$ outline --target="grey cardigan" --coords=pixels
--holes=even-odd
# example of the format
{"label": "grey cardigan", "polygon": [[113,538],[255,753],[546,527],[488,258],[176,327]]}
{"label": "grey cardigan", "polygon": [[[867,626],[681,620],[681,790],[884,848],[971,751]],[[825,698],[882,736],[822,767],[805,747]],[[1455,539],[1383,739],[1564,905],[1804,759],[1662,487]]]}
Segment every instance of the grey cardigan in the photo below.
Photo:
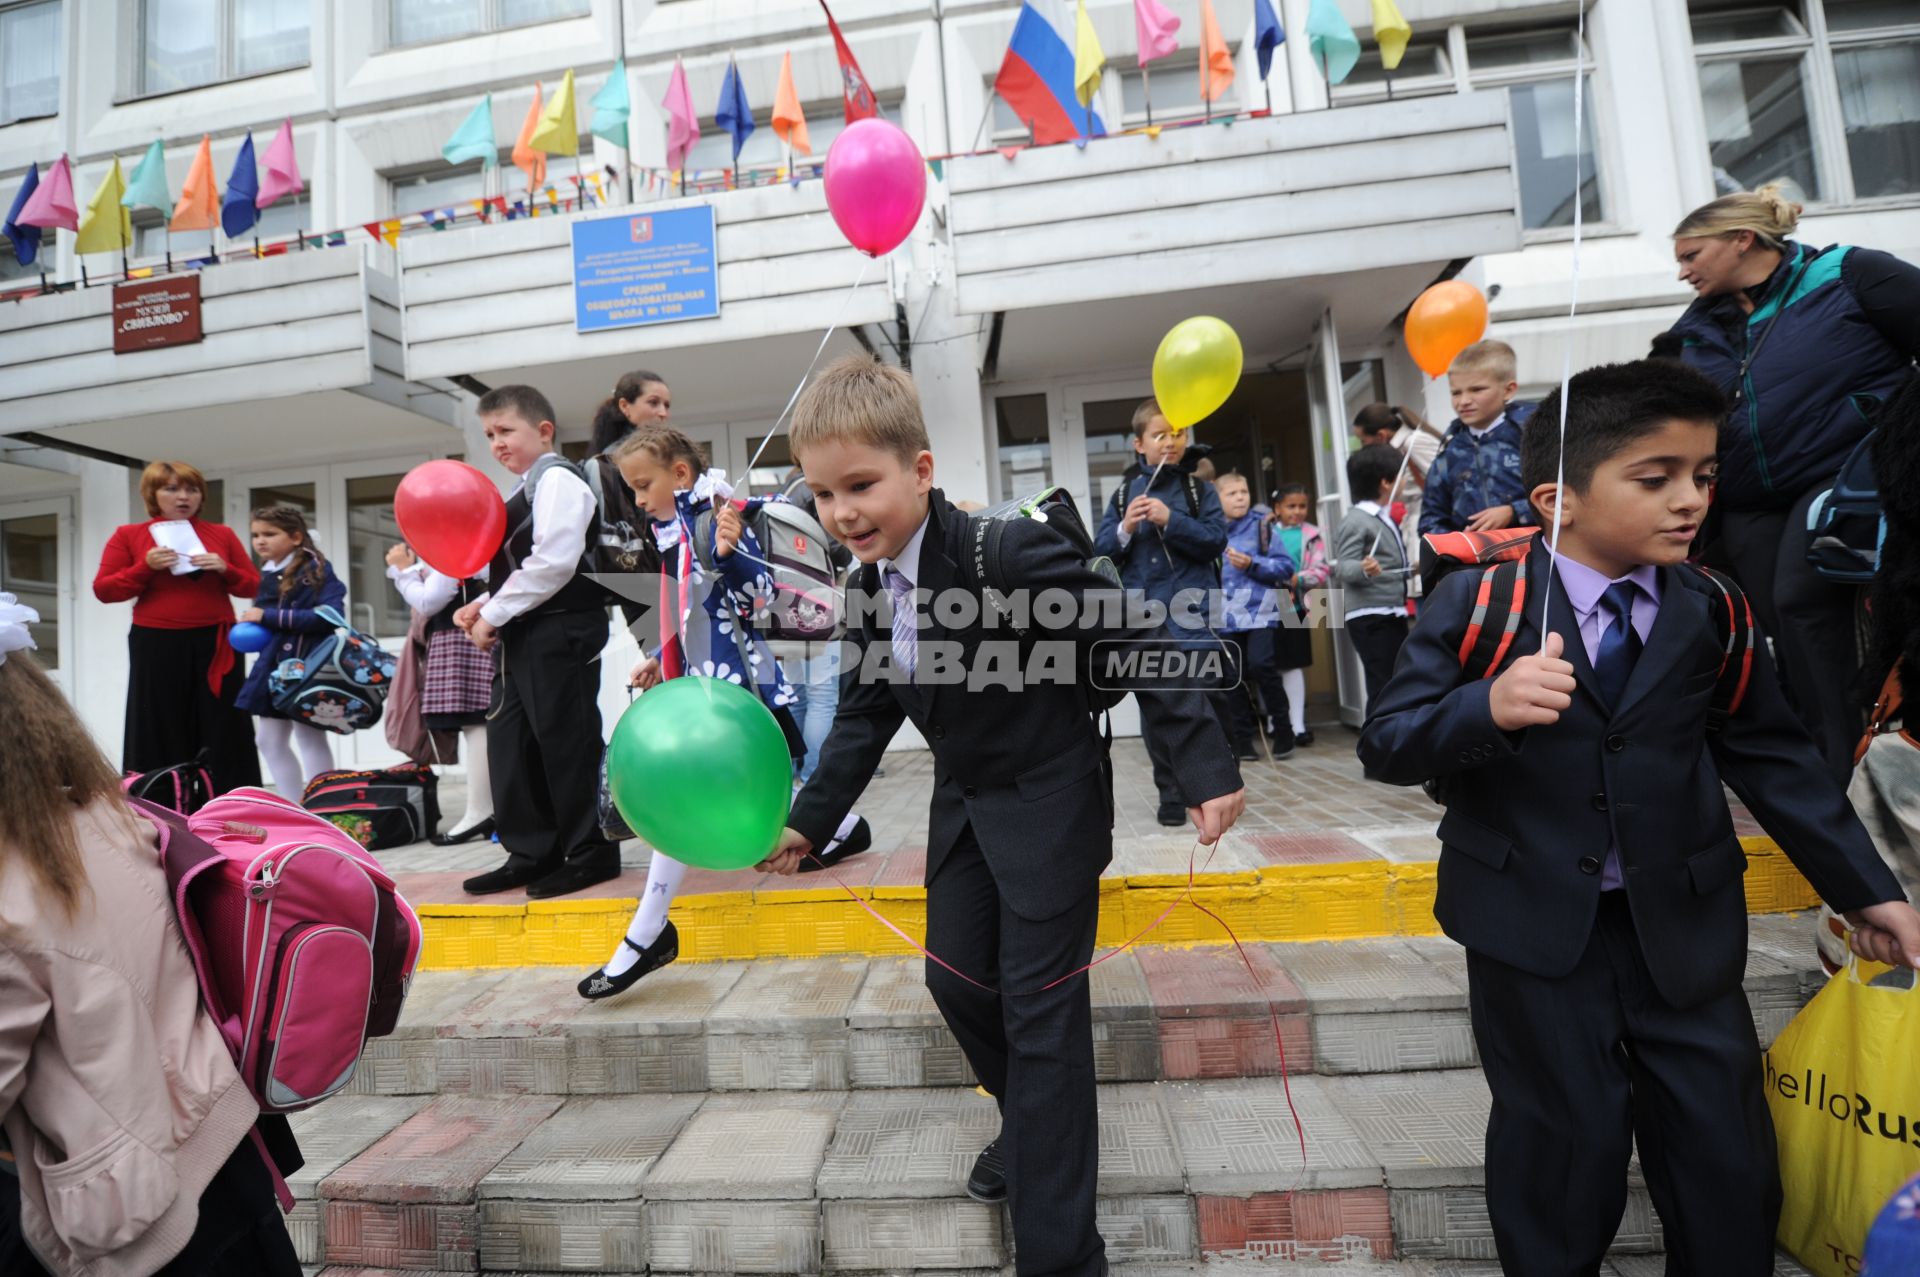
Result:
{"label": "grey cardigan", "polygon": [[[1404,608],[1407,595],[1407,560],[1398,529],[1385,517],[1355,508],[1347,512],[1335,533],[1333,579],[1342,589],[1342,617],[1360,609],[1380,607]],[[1361,567],[1370,550],[1383,569],[1378,577],[1368,577]]]}

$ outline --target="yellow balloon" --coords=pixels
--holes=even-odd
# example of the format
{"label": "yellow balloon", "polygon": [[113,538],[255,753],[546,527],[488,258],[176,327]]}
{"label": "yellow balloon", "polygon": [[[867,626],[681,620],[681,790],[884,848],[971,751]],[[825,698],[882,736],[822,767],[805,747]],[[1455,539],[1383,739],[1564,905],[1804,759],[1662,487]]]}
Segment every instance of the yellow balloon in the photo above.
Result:
{"label": "yellow balloon", "polygon": [[1162,340],[1154,358],[1152,376],[1155,395],[1163,415],[1175,432],[1189,428],[1216,411],[1233,394],[1242,373],[1243,351],[1234,329],[1218,318],[1203,316],[1186,319],[1172,328]]}

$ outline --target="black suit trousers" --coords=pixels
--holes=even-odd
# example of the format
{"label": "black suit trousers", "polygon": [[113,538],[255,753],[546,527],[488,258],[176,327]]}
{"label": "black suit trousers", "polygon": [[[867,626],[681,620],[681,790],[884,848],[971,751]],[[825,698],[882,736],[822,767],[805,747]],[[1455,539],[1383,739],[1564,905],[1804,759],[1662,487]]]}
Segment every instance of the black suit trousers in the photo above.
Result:
{"label": "black suit trousers", "polygon": [[1001,1152],[1006,1163],[1018,1277],[1052,1274],[1096,1277],[1105,1251],[1095,1221],[1098,1139],[1089,975],[1083,972],[1048,990],[1045,986],[1091,961],[1098,914],[1097,878],[1089,877],[1079,898],[1060,915],[1040,922],[1024,919],[1005,904],[970,826],[963,830],[928,886],[927,947],[975,980],[1002,992],[984,990],[928,960],[925,975],[929,990],[982,1084],[999,1100],[1002,1112]]}
{"label": "black suit trousers", "polygon": [[1644,1175],[1662,1223],[1672,1277],[1770,1277],[1781,1199],[1773,1128],[1764,1097],[1760,1053],[1746,998],[1739,987],[1683,1011],[1669,1005],[1652,985],[1625,892],[1604,892],[1588,947],[1570,975],[1556,979],[1532,975],[1469,950],[1471,1021],[1493,1099],[1486,1146],[1487,1197],[1499,1257],[1507,1277],[1584,1277],[1598,1272],[1625,1210],[1629,1158],[1637,1138]]}

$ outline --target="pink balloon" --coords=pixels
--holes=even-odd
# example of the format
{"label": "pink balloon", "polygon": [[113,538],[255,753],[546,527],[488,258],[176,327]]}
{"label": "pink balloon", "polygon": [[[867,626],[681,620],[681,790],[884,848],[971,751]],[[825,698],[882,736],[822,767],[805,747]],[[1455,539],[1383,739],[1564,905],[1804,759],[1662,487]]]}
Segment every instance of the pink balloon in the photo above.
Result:
{"label": "pink balloon", "polygon": [[849,125],[831,144],[825,165],[825,193],[830,212],[842,232],[857,249],[876,258],[899,246],[918,222],[925,200],[927,173],[925,161],[912,139],[900,128],[879,118],[866,118]]}

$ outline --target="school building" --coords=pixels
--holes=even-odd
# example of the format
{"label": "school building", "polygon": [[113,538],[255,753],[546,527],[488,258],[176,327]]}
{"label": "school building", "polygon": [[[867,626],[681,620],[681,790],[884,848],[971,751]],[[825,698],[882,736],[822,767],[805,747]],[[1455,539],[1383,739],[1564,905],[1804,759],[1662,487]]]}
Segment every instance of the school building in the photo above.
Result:
{"label": "school building", "polygon": [[[911,368],[923,391],[942,485],[952,498],[990,501],[1059,482],[1095,517],[1131,458],[1128,424],[1160,335],[1182,317],[1213,313],[1236,327],[1248,356],[1241,391],[1196,434],[1263,492],[1304,480],[1329,531],[1347,505],[1342,464],[1354,408],[1379,398],[1451,413],[1401,349],[1397,319],[1428,283],[1458,273],[1491,296],[1493,333],[1517,347],[1524,395],[1544,393],[1565,367],[1639,356],[1685,305],[1667,237],[1681,215],[1719,192],[1786,178],[1809,207],[1802,238],[1920,254],[1920,8],[1904,0],[1591,0],[1585,10],[1520,0],[1399,0],[1415,36],[1390,81],[1369,38],[1366,0],[1341,0],[1366,49],[1353,76],[1329,92],[1304,39],[1308,0],[1278,0],[1287,39],[1260,80],[1250,0],[1215,2],[1238,72],[1225,99],[1199,101],[1197,5],[1176,3],[1182,50],[1141,72],[1126,0],[1087,4],[1110,63],[1095,105],[1114,135],[1086,144],[1026,148],[1027,125],[988,93],[1019,8],[1005,0],[839,0],[834,12],[882,108],[934,158],[926,212],[906,247],[874,263],[845,246],[811,169],[795,184],[768,119],[783,58],[789,54],[818,161],[841,126],[841,70],[815,0],[0,0],[0,198],[10,201],[29,165],[70,154],[81,208],[116,156],[127,166],[161,138],[175,194],[204,133],[222,178],[249,130],[259,147],[290,117],[304,191],[267,208],[258,231],[197,272],[201,341],[116,351],[111,254],[80,260],[65,232],[47,241],[47,275],[0,260],[0,586],[42,610],[41,654],[110,749],[120,740],[128,608],[95,603],[89,584],[110,530],[142,515],[133,482],[147,459],[190,460],[215,481],[209,514],[243,530],[249,508],[282,501],[306,507],[348,584],[356,624],[397,639],[407,615],[381,573],[398,477],[428,457],[465,457],[504,480],[480,446],[471,407],[488,386],[527,380],[554,398],[568,443],[583,447],[591,410],[626,369],[652,368],[671,383],[675,420],[736,477],[780,413],[829,326],[828,356],[864,348]],[[687,209],[712,218],[713,317],[582,329],[575,303],[575,224],[652,217]],[[576,74],[581,161],[552,158],[537,217],[505,215],[528,190],[508,157],[538,81],[550,95],[570,67]],[[704,118],[686,195],[666,173],[665,88],[678,59]],[[1357,665],[1331,634],[1313,671],[1320,716],[1358,716]],[[586,136],[592,98],[620,59],[630,84],[630,150]],[[737,65],[758,123],[730,181],[731,141],[710,115],[730,60]],[[440,147],[489,92],[502,165],[447,164]],[[206,255],[209,239],[136,213],[135,269]],[[785,440],[775,438],[751,477],[760,488],[786,472]],[[376,732],[336,746],[343,763],[387,758]],[[1569,322],[1575,198],[1582,210],[1577,319]],[[618,708],[627,652],[608,651],[609,709]],[[1577,139],[1575,77],[1587,87]]]}

